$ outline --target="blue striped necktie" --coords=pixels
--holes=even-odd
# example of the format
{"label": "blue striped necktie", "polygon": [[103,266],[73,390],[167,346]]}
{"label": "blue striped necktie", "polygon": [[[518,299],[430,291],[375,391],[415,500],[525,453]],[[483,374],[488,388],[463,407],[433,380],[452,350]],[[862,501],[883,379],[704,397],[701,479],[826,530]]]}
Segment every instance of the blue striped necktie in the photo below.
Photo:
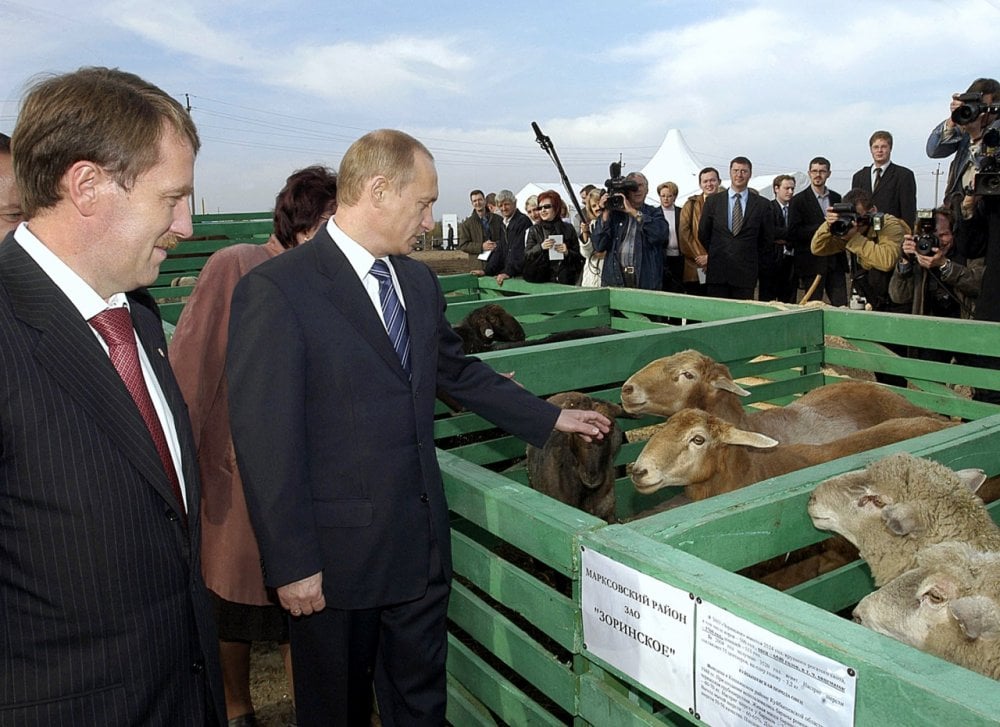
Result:
{"label": "blue striped necktie", "polygon": [[379,296],[385,324],[388,334],[405,372],[410,376],[410,341],[405,312],[394,288],[391,274],[385,261],[380,259],[374,262],[370,273],[379,281]]}

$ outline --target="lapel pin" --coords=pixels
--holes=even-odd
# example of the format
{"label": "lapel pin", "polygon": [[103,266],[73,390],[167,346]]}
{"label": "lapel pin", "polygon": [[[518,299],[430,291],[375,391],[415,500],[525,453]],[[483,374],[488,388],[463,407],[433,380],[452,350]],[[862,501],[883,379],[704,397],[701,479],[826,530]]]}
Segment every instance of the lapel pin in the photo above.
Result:
{"label": "lapel pin", "polygon": [[162,358],[165,358],[165,354],[162,348],[158,348],[157,350],[159,354]]}

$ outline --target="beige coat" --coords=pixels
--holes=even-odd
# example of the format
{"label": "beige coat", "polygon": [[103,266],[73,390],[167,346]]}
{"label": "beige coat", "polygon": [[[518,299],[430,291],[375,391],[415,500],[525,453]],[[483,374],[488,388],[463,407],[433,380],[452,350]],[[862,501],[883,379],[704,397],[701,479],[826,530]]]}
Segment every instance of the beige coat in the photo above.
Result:
{"label": "beige coat", "polygon": [[678,239],[679,248],[684,258],[684,269],[683,278],[684,282],[698,282],[698,267],[695,262],[695,257],[708,254],[698,237],[698,227],[705,198],[704,194],[697,194],[688,198],[681,211]]}

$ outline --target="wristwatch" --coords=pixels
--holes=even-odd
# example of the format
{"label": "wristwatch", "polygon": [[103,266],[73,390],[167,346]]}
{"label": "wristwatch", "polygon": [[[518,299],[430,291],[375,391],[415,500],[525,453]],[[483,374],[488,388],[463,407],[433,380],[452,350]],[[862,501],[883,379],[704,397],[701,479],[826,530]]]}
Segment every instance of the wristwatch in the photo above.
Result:
{"label": "wristwatch", "polygon": [[952,264],[950,259],[944,262],[939,268],[939,272],[941,276],[947,276],[950,272]]}

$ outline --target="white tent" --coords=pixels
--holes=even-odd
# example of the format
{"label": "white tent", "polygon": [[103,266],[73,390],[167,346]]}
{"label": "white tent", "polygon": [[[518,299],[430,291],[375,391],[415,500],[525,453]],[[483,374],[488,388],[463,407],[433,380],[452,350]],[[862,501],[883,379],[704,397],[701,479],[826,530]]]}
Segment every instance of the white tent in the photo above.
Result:
{"label": "white tent", "polygon": [[660,206],[656,186],[666,181],[673,181],[679,187],[678,204],[682,204],[687,197],[699,192],[698,173],[705,165],[697,160],[678,129],[669,129],[659,149],[641,170],[649,182],[650,188],[647,201],[655,206]]}

